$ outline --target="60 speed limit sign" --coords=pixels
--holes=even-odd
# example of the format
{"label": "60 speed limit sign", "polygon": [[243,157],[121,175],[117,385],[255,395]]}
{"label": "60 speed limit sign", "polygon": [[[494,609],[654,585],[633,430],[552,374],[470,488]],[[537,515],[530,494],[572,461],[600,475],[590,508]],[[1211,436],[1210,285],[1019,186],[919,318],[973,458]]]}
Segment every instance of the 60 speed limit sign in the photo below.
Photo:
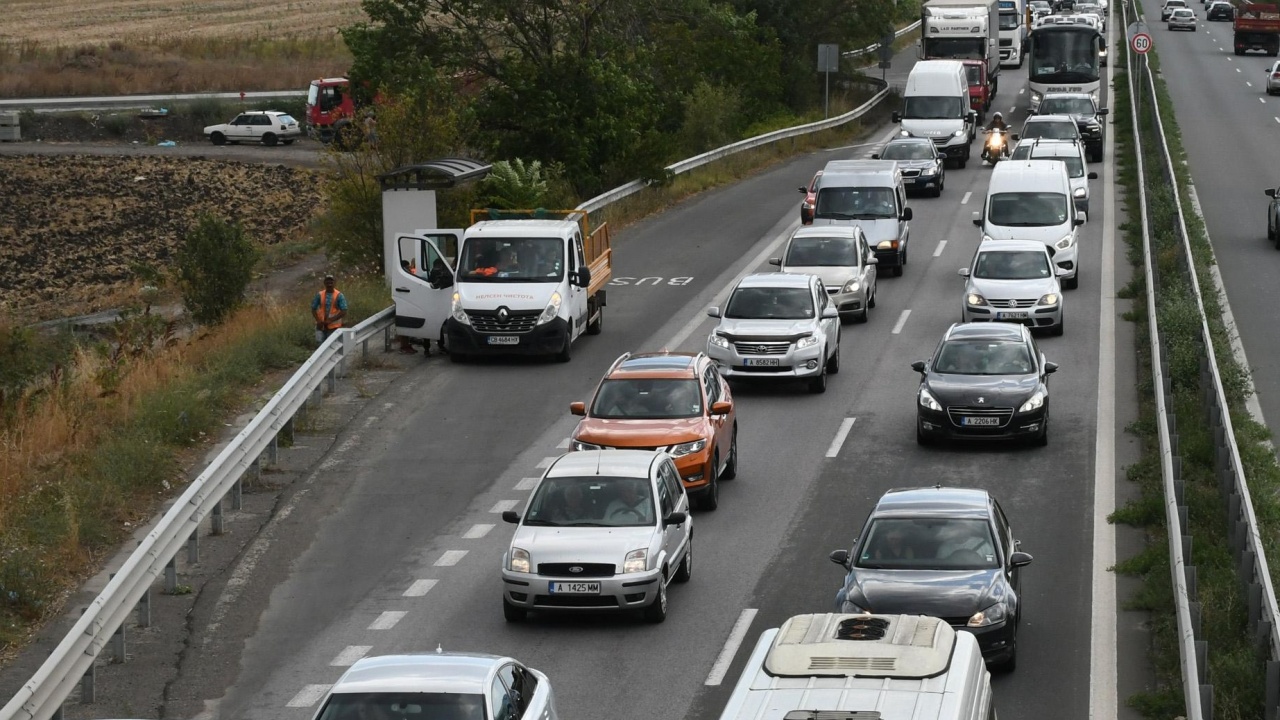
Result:
{"label": "60 speed limit sign", "polygon": [[1150,34],[1140,32],[1135,34],[1131,40],[1131,47],[1133,51],[1139,54],[1145,54],[1151,49],[1152,41]]}

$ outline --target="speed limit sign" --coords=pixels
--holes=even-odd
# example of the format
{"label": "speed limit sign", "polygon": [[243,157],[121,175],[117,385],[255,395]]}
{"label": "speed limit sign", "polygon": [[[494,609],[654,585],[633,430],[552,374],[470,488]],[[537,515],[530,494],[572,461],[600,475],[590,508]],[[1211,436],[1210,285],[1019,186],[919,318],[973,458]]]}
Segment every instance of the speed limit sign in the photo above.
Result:
{"label": "speed limit sign", "polygon": [[1151,49],[1152,41],[1150,34],[1140,32],[1133,35],[1131,42],[1131,47],[1133,51],[1139,54],[1145,54]]}

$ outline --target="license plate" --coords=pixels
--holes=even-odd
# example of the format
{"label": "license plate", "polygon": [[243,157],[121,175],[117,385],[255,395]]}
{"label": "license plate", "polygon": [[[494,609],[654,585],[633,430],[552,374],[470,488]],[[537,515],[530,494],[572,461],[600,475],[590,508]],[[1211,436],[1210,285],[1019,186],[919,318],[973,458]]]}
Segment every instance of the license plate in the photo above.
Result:
{"label": "license plate", "polygon": [[598,595],[601,591],[601,584],[598,582],[549,582],[549,594],[556,595],[587,595],[591,594]]}
{"label": "license plate", "polygon": [[1027,312],[1001,312],[997,314],[997,318],[1001,320],[1010,319],[1027,319],[1029,316]]}
{"label": "license plate", "polygon": [[776,358],[747,358],[744,363],[748,366],[780,366],[780,359]]}
{"label": "license plate", "polygon": [[519,336],[489,336],[487,339],[487,343],[493,345],[519,345]]}
{"label": "license plate", "polygon": [[987,417],[980,416],[976,417],[962,417],[962,424],[968,426],[999,426],[1000,422],[1000,418],[996,417]]}

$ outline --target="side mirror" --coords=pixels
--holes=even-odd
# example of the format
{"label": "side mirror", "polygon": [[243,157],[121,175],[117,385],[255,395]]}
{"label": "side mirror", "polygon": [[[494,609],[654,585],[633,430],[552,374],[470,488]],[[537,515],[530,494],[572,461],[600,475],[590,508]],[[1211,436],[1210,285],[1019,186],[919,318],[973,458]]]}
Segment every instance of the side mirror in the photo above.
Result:
{"label": "side mirror", "polygon": [[871,157],[871,159],[880,159],[880,153],[873,153]]}
{"label": "side mirror", "polygon": [[1081,211],[1075,214],[1074,225],[1078,227],[1084,225],[1086,221],[1086,217],[1085,213]]}
{"label": "side mirror", "polygon": [[1012,133],[1010,136],[1013,141],[1016,142],[1020,141],[1020,134],[1018,133]]}
{"label": "side mirror", "polygon": [[579,287],[585,288],[589,287],[591,280],[591,273],[589,267],[584,266],[577,270],[576,279],[577,277],[576,285]]}
{"label": "side mirror", "polygon": [[894,123],[900,123],[902,118],[900,111],[893,111],[891,115],[891,121]]}
{"label": "side mirror", "polygon": [[520,520],[520,515],[514,511],[508,510],[503,512],[501,516],[504,522],[515,524],[518,524]]}
{"label": "side mirror", "polygon": [[781,258],[769,258],[768,264],[772,266],[776,266],[781,267]]}
{"label": "side mirror", "polygon": [[902,218],[903,221],[911,221],[913,216],[912,210],[909,206],[903,209]]}
{"label": "side mirror", "polygon": [[1096,172],[1089,172],[1087,176],[1088,180],[1094,180],[1098,179],[1098,173]]}
{"label": "side mirror", "polygon": [[803,186],[799,188],[798,187],[799,192],[805,194],[809,193],[808,192],[808,188]]}
{"label": "side mirror", "polygon": [[721,317],[721,312],[719,307],[713,306],[708,308],[706,312],[708,316],[713,318],[717,318]]}
{"label": "side mirror", "polygon": [[663,519],[663,526],[675,525],[679,525],[685,522],[689,518],[686,512],[674,512]]}
{"label": "side mirror", "polygon": [[926,363],[923,361],[916,361],[911,364],[911,368],[916,371],[920,373],[924,373],[926,368]]}
{"label": "side mirror", "polygon": [[878,265],[878,258],[873,255],[865,259],[866,264],[871,265]]}
{"label": "side mirror", "polygon": [[821,313],[821,317],[825,319],[839,318],[839,312],[837,308],[831,305],[826,306]]}
{"label": "side mirror", "polygon": [[1059,367],[1058,363],[1050,362],[1046,362],[1044,365],[1044,372],[1047,374],[1051,374],[1057,371]]}
{"label": "side mirror", "polygon": [[977,227],[981,227],[983,223],[981,212],[975,210],[972,214],[972,219],[973,225]]}
{"label": "side mirror", "polygon": [[575,402],[571,402],[569,407],[571,415],[585,416],[585,403],[580,401]]}
{"label": "side mirror", "polygon": [[732,402],[722,400],[714,402],[711,406],[710,411],[711,415],[725,415],[732,411],[733,407]]}
{"label": "side mirror", "polygon": [[1020,551],[1015,551],[1010,556],[1010,565],[1013,567],[1022,567],[1028,565],[1033,561],[1033,557],[1028,553]]}
{"label": "side mirror", "polygon": [[1276,195],[1276,189],[1265,189],[1264,194],[1268,197],[1274,198]]}
{"label": "side mirror", "polygon": [[1099,109],[1096,114],[1098,116],[1105,116],[1109,115],[1109,109],[1105,108],[1101,109]]}
{"label": "side mirror", "polygon": [[978,114],[976,110],[970,109],[967,114],[969,122],[976,124],[977,122],[977,118]]}
{"label": "side mirror", "polygon": [[847,568],[849,565],[849,551],[847,550],[842,549],[833,551],[829,554],[829,558],[832,562]]}
{"label": "side mirror", "polygon": [[970,269],[966,267],[958,269],[958,275],[962,277],[966,278],[970,277]]}

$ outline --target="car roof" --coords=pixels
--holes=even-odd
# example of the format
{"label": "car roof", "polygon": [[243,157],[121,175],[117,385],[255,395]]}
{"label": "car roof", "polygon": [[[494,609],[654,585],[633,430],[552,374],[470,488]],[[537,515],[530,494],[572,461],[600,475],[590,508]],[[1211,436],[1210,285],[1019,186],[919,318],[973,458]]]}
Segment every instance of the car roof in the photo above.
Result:
{"label": "car roof", "polygon": [[1011,159],[997,163],[991,175],[992,179],[999,178],[1001,182],[995,186],[1005,192],[1012,192],[1016,186],[1024,186],[1032,180],[1052,176],[1068,175],[1065,163],[1061,160],[1055,159],[1037,159],[1015,160]]}
{"label": "car roof", "polygon": [[547,477],[566,477],[595,475],[642,478],[649,478],[650,469],[660,454],[654,451],[620,450],[597,450],[577,451],[568,453],[555,460],[547,471]]}
{"label": "car roof", "polygon": [[828,162],[824,169],[823,183],[838,187],[840,182],[840,178],[846,176],[854,176],[863,178],[872,177],[880,177],[888,185],[894,184],[899,169],[896,160],[840,160]]}
{"label": "car roof", "polygon": [[512,659],[502,656],[474,653],[437,652],[378,656],[360,659],[346,671],[332,688],[331,693],[405,692],[435,692],[485,694],[488,689],[488,680],[493,670]]}
{"label": "car roof", "polygon": [[647,378],[651,379],[666,378],[693,378],[697,372],[697,361],[702,353],[680,352],[657,352],[653,353],[630,354],[619,359],[607,374],[606,378]]}
{"label": "car roof", "polygon": [[771,287],[786,288],[808,288],[815,276],[810,274],[790,273],[759,273],[745,276],[736,287],[743,288]]}
{"label": "car roof", "polygon": [[242,111],[239,115],[286,115],[287,113],[280,111],[265,111],[257,110],[255,111]]}
{"label": "car roof", "polygon": [[933,141],[928,138],[913,136],[903,136],[899,135],[889,140],[886,144],[886,146],[896,144],[916,144],[933,146]]}
{"label": "car roof", "polygon": [[1031,159],[1048,159],[1066,157],[1079,157],[1081,153],[1081,148],[1079,143],[1073,140],[1053,138],[1032,138],[1027,140],[1027,146],[1031,154]]}
{"label": "car roof", "polygon": [[989,339],[1022,340],[1024,327],[1020,324],[993,322],[974,322],[970,323],[958,323],[951,325],[943,340],[964,339]]}
{"label": "car roof", "polygon": [[1074,124],[1075,120],[1071,116],[1062,114],[1044,114],[1042,115],[1034,115],[1030,116],[1026,119],[1025,124],[1049,122],[1065,122]]}
{"label": "car roof", "polygon": [[1069,98],[1074,99],[1087,98],[1091,100],[1094,99],[1090,93],[1080,92],[1050,92],[1043,95],[1041,102],[1050,98]]}
{"label": "car roof", "polygon": [[1014,239],[988,239],[981,242],[978,248],[978,253],[989,250],[994,251],[1018,251],[1025,250],[1042,252],[1047,253],[1047,247],[1043,242],[1034,240]]}
{"label": "car roof", "polygon": [[988,518],[989,492],[978,488],[959,488],[934,486],[923,488],[897,488],[884,492],[872,513],[872,517],[935,515],[950,517],[977,518]]}
{"label": "car roof", "polygon": [[855,238],[860,232],[860,228],[855,225],[810,225],[806,226],[801,226],[792,234],[792,239],[808,237],[840,237]]}

